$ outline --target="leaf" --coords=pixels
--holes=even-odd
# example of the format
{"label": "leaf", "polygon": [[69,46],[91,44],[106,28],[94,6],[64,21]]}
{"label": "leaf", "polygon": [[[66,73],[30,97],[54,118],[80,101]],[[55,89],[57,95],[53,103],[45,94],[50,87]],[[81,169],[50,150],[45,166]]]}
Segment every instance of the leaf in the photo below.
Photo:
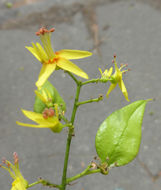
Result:
{"label": "leaf", "polygon": [[[63,99],[60,95],[55,87],[48,81],[46,81],[42,87],[41,90],[37,90],[42,94],[42,90],[45,89],[47,89],[48,90],[52,97],[52,102],[54,105],[54,103],[58,104],[59,108],[63,111],[66,111],[66,105]],[[35,97],[34,110],[34,111],[38,113],[42,113],[45,108],[47,107],[43,101],[37,96]]]}
{"label": "leaf", "polygon": [[97,132],[95,140],[96,151],[102,162],[107,162],[109,166],[113,164],[117,163],[117,166],[121,166],[126,164],[133,160],[135,158],[138,153],[140,145],[141,139],[141,128],[145,107],[148,101],[144,100],[140,100],[128,105],[119,110],[116,111],[106,118],[100,126]]}

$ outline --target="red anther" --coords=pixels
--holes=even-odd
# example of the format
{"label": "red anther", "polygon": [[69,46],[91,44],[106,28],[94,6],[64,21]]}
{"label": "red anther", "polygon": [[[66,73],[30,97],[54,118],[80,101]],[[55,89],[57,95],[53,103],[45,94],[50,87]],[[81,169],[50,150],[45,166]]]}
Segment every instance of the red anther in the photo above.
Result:
{"label": "red anther", "polygon": [[44,119],[48,119],[48,114],[46,113],[44,113],[42,114]]}
{"label": "red anther", "polygon": [[51,117],[55,115],[55,113],[53,109],[51,107],[48,111],[48,116]]}
{"label": "red anther", "polygon": [[19,160],[18,155],[16,152],[13,153],[14,161],[15,164],[18,163]]}
{"label": "red anther", "polygon": [[53,64],[55,60],[54,59],[50,59],[47,63],[48,64]]}
{"label": "red anther", "polygon": [[54,32],[55,30],[55,28],[51,28],[49,31],[50,32]]}
{"label": "red anther", "polygon": [[38,32],[34,33],[38,36],[40,35],[40,32]]}
{"label": "red anther", "polygon": [[120,66],[122,67],[123,65],[121,62]]}
{"label": "red anther", "polygon": [[39,29],[40,30],[35,33],[35,34],[39,36],[40,35],[44,35],[46,33],[54,32],[55,30],[56,29],[52,28],[49,30],[48,30],[44,27],[43,27]]}
{"label": "red anther", "polygon": [[125,64],[126,68],[128,65],[129,64]]}
{"label": "red anther", "polygon": [[113,57],[116,58],[116,54],[114,54]]}
{"label": "red anther", "polygon": [[58,61],[59,58],[53,58],[53,63]]}
{"label": "red anther", "polygon": [[129,71],[131,71],[130,67],[128,70]]}

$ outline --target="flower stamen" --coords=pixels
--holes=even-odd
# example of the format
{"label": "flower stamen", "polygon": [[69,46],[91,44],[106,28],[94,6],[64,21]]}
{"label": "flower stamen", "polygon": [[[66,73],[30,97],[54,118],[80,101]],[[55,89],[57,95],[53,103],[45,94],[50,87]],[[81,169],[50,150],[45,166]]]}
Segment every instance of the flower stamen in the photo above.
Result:
{"label": "flower stamen", "polygon": [[50,28],[52,29],[48,30],[44,27],[41,28],[34,34],[38,35],[36,36],[43,35],[46,33],[54,32],[55,30],[55,28]]}

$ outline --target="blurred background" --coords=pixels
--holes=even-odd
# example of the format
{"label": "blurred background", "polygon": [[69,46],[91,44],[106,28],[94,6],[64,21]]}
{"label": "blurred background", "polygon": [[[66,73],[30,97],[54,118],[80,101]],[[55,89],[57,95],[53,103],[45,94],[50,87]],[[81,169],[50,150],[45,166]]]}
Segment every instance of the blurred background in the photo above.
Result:
{"label": "blurred background", "polygon": [[[128,91],[131,102],[136,100],[154,98],[154,101],[148,103],[143,123],[142,132],[142,139],[140,152],[136,159],[126,166],[112,169],[108,176],[97,174],[82,178],[75,184],[68,186],[67,189],[80,190],[91,190],[161,190],[161,79],[161,0],[57,0],[1,0],[0,5],[0,120],[0,158],[5,157],[9,160],[12,160],[12,154],[16,151],[19,156],[21,170],[25,178],[31,183],[35,181],[40,177],[47,179],[52,182],[60,183],[62,173],[67,130],[63,130],[60,134],[53,134],[47,129],[36,129],[24,128],[16,125],[16,120],[26,121],[20,110],[21,108],[29,110],[33,110],[35,84],[42,65],[25,49],[25,46],[30,46],[31,42],[35,42],[39,40],[35,33],[40,27],[45,26],[49,28],[55,27],[55,31],[52,36],[52,42],[55,50],[64,49],[75,49],[88,50],[93,52],[93,56],[82,60],[78,60],[72,61],[89,74],[90,78],[100,77],[98,68],[104,69],[111,65],[113,54],[116,53],[118,63],[128,63],[131,70],[124,75],[124,81]],[[77,112],[75,136],[72,141],[70,158],[68,172],[68,176],[72,176],[83,170],[96,155],[95,146],[95,135],[100,124],[110,113],[128,104],[127,103],[118,87],[110,95],[109,99],[104,98],[101,102],[81,106]],[[67,106],[67,117],[70,117],[75,94],[75,83],[62,71],[57,71],[51,76],[50,80],[58,90],[66,102]],[[85,100],[91,98],[96,98],[100,94],[106,94],[108,88],[108,84],[94,84],[90,86],[85,86],[82,90],[80,99]],[[8,173],[0,168],[0,189],[6,190],[10,189],[12,180]],[[31,188],[35,190],[45,190],[49,188],[38,185]]]}

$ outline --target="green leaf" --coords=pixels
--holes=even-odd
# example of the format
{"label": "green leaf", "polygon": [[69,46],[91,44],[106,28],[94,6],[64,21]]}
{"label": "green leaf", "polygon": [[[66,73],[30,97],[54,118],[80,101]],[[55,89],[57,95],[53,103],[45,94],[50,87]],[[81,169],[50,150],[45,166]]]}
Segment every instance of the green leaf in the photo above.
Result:
{"label": "green leaf", "polygon": [[109,166],[113,164],[117,163],[117,166],[121,166],[126,164],[133,160],[136,156],[138,153],[140,145],[141,139],[141,128],[145,107],[148,101],[144,100],[140,100],[128,105],[119,110],[116,111],[106,118],[100,126],[97,132],[95,140],[96,151],[102,162],[107,162]]}
{"label": "green leaf", "polygon": [[[42,87],[41,90],[37,90],[42,94],[42,90],[45,89],[47,89],[51,95],[52,97],[52,103],[55,104],[55,103],[58,104],[59,108],[63,111],[66,111],[66,106],[65,102],[58,92],[56,88],[48,81],[46,81]],[[34,111],[38,113],[42,113],[45,108],[47,107],[43,101],[37,96],[35,97],[34,110]]]}

